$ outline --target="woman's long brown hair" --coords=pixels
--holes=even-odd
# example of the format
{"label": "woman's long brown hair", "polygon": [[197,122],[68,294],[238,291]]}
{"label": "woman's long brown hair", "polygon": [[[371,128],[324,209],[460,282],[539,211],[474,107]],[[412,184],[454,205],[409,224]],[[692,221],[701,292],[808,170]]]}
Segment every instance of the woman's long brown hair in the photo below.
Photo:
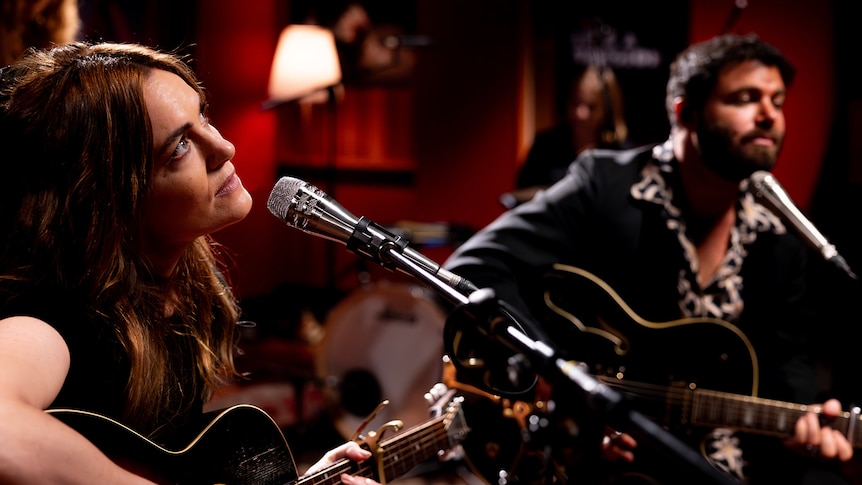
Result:
{"label": "woman's long brown hair", "polygon": [[133,44],[93,44],[76,43],[34,53],[5,73],[0,94],[0,107],[3,111],[0,137],[5,147],[4,181],[0,181],[0,224],[9,232],[0,245],[0,298],[14,298],[17,293],[46,286],[87,301],[93,319],[111,327],[128,355],[130,366],[124,420],[139,429],[152,431],[157,422],[163,424],[209,397],[220,382],[236,375],[233,359],[238,309],[228,283],[221,250],[208,235],[198,239],[184,253],[174,275],[166,280],[155,277],[136,251],[140,206],[148,190],[153,167],[152,132],[143,96],[143,82],[151,70],[159,69],[174,73],[196,90],[204,103],[206,97],[190,67],[180,57]]}

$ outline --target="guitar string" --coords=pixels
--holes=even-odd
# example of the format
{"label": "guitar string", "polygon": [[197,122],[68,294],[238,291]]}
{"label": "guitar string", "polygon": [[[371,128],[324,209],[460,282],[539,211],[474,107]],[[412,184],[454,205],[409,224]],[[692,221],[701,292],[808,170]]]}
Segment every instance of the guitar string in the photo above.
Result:
{"label": "guitar string", "polygon": [[[410,467],[414,466],[433,456],[436,452],[427,453],[427,450],[440,448],[440,445],[447,443],[448,437],[448,433],[444,430],[435,429],[430,433],[422,435],[417,435],[416,438],[411,438],[398,443],[396,451],[403,452],[406,450],[413,450],[403,455],[390,451],[391,446],[386,448],[386,456],[384,459],[384,465],[386,469],[395,468],[396,465],[404,465],[410,458],[414,463]],[[416,455],[422,455],[423,451],[427,456],[420,460],[416,460]]]}

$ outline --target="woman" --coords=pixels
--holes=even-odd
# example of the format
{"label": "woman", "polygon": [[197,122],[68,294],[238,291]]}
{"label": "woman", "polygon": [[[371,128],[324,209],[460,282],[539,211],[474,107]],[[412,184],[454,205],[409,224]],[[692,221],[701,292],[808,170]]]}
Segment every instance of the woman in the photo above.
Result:
{"label": "woman", "polygon": [[[159,443],[169,443],[170,431],[192,422],[218,385],[240,376],[233,363],[238,307],[230,288],[219,246],[208,235],[246,217],[252,203],[231,162],[235,149],[206,119],[206,96],[190,68],[180,58],[136,45],[75,43],[37,52],[4,69],[0,78],[0,139],[6,150],[0,182],[0,225],[6,229],[0,245],[0,438],[0,483],[148,483],[146,479],[116,465],[85,437],[43,410],[53,408],[79,408],[115,419]],[[320,469],[343,457],[362,461],[371,455],[352,442],[328,453],[313,469]],[[344,483],[376,483],[344,474]]]}
{"label": "woman", "polygon": [[518,172],[515,185],[517,190],[505,195],[501,202],[509,209],[532,198],[537,191],[548,187],[563,177],[569,166],[581,152],[588,149],[601,148],[621,148],[629,145],[627,124],[625,119],[622,90],[612,69],[606,66],[589,65],[577,67],[568,88],[565,105],[561,111],[562,122],[537,134],[535,140]]}

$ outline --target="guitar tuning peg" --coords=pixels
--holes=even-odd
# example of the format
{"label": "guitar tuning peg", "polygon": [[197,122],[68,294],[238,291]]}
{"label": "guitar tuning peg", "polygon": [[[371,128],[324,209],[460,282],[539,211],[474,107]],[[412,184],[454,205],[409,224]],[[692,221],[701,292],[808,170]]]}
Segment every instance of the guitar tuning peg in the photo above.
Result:
{"label": "guitar tuning peg", "polygon": [[445,384],[441,383],[436,383],[424,396],[429,405],[433,405],[448,392],[448,388]]}

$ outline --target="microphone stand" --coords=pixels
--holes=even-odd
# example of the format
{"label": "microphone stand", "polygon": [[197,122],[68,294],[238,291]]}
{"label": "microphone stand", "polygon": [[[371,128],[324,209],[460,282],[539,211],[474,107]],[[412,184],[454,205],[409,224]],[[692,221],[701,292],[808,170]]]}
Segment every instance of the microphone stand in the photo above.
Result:
{"label": "microphone stand", "polygon": [[[486,335],[526,357],[530,368],[538,369],[538,373],[549,379],[571,387],[584,401],[590,409],[605,418],[612,427],[630,433],[640,442],[654,447],[668,457],[709,483],[722,484],[739,483],[714,468],[700,455],[667,431],[635,410],[630,408],[622,395],[600,382],[571,360],[563,357],[558,350],[546,342],[535,340],[526,334],[509,306],[495,297],[493,290],[486,288],[478,290],[466,295],[447,284],[400,253],[398,246],[387,240],[380,248],[381,259],[391,263],[430,286],[442,296],[458,307],[456,311],[464,315]],[[450,317],[445,325],[450,326],[454,320]],[[513,365],[521,360],[509,359]]]}

